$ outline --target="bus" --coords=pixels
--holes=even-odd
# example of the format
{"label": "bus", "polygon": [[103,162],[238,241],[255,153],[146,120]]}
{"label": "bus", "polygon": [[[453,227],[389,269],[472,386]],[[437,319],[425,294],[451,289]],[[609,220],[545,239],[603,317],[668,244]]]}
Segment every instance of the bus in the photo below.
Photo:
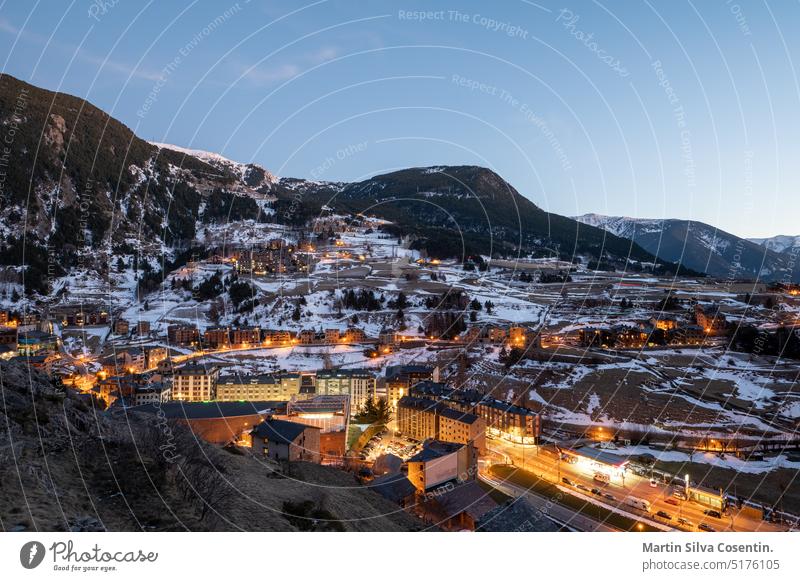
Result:
{"label": "bus", "polygon": [[634,497],[626,497],[624,502],[628,505],[646,512],[651,512],[651,505],[649,501],[642,499]]}

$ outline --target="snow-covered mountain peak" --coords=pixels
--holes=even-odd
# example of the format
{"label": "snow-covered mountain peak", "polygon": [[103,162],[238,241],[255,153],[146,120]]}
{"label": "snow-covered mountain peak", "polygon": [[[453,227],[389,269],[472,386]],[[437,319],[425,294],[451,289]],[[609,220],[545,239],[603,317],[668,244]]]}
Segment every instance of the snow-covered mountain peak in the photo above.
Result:
{"label": "snow-covered mountain peak", "polygon": [[764,246],[768,249],[779,253],[783,253],[795,248],[800,247],[800,236],[784,235],[779,235],[768,238],[750,238],[749,240],[754,243]]}
{"label": "snow-covered mountain peak", "polygon": [[[216,153],[198,149],[187,148],[171,144],[155,142],[149,142],[160,149],[167,149],[195,157],[215,167],[224,168],[229,170],[240,176],[241,180],[249,183],[254,177],[258,183],[252,184],[247,184],[257,188],[262,185],[269,184],[274,184],[278,182],[278,178],[273,174],[258,164],[237,162]],[[259,175],[263,172],[263,178]]]}

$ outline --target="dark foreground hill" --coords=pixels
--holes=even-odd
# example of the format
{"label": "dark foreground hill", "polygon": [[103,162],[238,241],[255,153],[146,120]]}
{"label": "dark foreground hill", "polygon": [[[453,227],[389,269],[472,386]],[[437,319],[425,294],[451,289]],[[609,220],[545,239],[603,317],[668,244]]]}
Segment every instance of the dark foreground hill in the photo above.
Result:
{"label": "dark foreground hill", "polygon": [[55,388],[44,375],[20,365],[2,362],[0,370],[0,530],[60,531],[65,530],[156,531],[209,530],[283,531],[304,530],[390,531],[419,530],[423,524],[370,490],[360,487],[349,474],[325,467],[298,462],[289,470],[245,452],[233,452],[197,441],[189,431],[140,414],[111,414],[97,410],[75,395]]}

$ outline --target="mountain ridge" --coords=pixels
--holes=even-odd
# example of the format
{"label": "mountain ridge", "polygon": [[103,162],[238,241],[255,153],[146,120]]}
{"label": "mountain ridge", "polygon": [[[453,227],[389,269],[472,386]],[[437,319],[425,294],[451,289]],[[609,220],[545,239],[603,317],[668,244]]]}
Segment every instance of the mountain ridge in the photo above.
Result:
{"label": "mountain ridge", "polygon": [[786,253],[800,247],[800,235],[777,235],[772,237],[762,238],[748,238],[749,241],[763,246],[775,252],[782,253]]}
{"label": "mountain ridge", "polygon": [[652,268],[669,273],[675,266],[656,258],[636,243],[539,208],[495,172],[476,166],[436,166],[399,170],[353,183],[311,181],[295,178],[277,177],[259,165],[236,162],[217,154],[165,144],[155,145],[137,136],[130,128],[82,98],[36,87],[3,73],[0,77],[0,127],[16,127],[3,193],[7,203],[0,209],[2,265],[15,270],[28,292],[47,294],[47,280],[79,267],[95,269],[103,275],[114,257],[121,254],[157,257],[153,262],[171,261],[198,243],[198,226],[222,220],[254,219],[300,225],[330,208],[352,213],[370,212],[393,222],[396,233],[412,236],[416,247],[434,255],[462,258],[481,256],[555,256],[604,268]]}
{"label": "mountain ridge", "polygon": [[592,213],[574,217],[576,220],[602,228],[617,235],[637,242],[648,251],[664,260],[681,264],[688,268],[701,271],[718,278],[734,279],[745,278],[772,281],[789,279],[798,281],[800,273],[788,257],[769,248],[702,222],[682,219],[642,219]]}

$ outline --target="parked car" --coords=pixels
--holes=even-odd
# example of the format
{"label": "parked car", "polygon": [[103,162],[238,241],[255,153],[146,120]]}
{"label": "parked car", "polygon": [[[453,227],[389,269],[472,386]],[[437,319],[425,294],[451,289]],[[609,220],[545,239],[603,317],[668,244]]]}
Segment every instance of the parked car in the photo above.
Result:
{"label": "parked car", "polygon": [[721,513],[719,511],[711,509],[706,509],[705,511],[704,509],[704,514],[711,517],[719,519],[723,518],[722,517]]}
{"label": "parked car", "polygon": [[705,523],[701,523],[697,528],[702,531],[709,532],[717,532],[714,528],[709,525]]}
{"label": "parked car", "polygon": [[678,506],[679,504],[678,500],[677,500],[674,498],[667,498],[665,501],[666,503],[671,505]]}
{"label": "parked car", "polygon": [[649,485],[654,488],[658,486],[658,484],[656,480],[651,478],[649,481]]}
{"label": "parked car", "polygon": [[656,516],[660,517],[667,520],[672,520],[672,516],[668,513],[662,510],[661,510],[656,513]]}
{"label": "parked car", "polygon": [[694,526],[692,522],[682,517],[677,519],[678,524],[688,528],[693,528],[693,525]]}
{"label": "parked car", "polygon": [[602,495],[602,493],[600,489],[596,488],[592,488],[591,491],[592,494],[597,495]]}
{"label": "parked car", "polygon": [[563,483],[569,486],[575,486],[575,485],[569,478],[565,477],[562,478],[562,483]]}
{"label": "parked car", "polygon": [[588,487],[580,483],[576,485],[577,488],[584,491],[589,491],[589,489]]}
{"label": "parked car", "polygon": [[609,500],[612,501],[616,501],[616,499],[613,495],[608,493],[604,493],[603,496],[604,497]]}

